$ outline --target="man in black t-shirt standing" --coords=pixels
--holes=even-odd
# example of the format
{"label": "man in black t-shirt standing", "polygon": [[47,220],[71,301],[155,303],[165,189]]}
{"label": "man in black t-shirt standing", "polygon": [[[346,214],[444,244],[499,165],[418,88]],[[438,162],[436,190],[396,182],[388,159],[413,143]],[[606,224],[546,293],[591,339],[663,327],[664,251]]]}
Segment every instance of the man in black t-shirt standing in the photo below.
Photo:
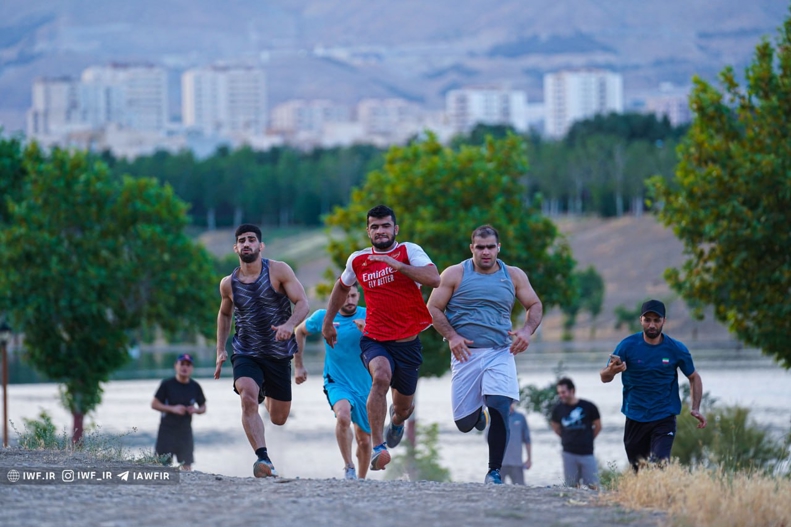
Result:
{"label": "man in black t-shirt standing", "polygon": [[578,487],[581,483],[591,488],[598,488],[598,467],[593,453],[595,437],[601,432],[601,424],[599,411],[594,404],[586,400],[576,398],[574,383],[568,378],[558,379],[556,386],[560,401],[553,410],[551,421],[551,425],[554,431],[561,439],[563,450],[564,477],[566,486]]}
{"label": "man in black t-shirt standing", "polygon": [[206,410],[206,401],[202,390],[199,384],[190,378],[193,372],[194,362],[190,354],[180,354],[175,364],[175,377],[163,380],[158,389],[151,404],[152,408],[162,413],[155,450],[158,456],[167,456],[166,464],[170,465],[175,454],[181,466],[182,470],[189,471],[194,460],[193,455],[194,445],[191,424],[192,414],[203,414]]}

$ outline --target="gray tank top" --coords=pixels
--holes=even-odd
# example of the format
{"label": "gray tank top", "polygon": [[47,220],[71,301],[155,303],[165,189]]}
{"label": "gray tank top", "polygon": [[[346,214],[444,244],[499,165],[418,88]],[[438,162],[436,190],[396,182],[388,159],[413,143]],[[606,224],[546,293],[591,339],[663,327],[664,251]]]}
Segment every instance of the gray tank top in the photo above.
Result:
{"label": "gray tank top", "polygon": [[515,288],[504,263],[498,259],[499,270],[491,274],[483,274],[475,271],[472,258],[462,262],[463,275],[460,283],[446,306],[445,315],[455,331],[465,338],[473,341],[472,348],[499,348],[511,345],[511,339],[507,332],[512,329],[511,314],[515,298]]}
{"label": "gray tank top", "polygon": [[232,342],[233,354],[271,358],[290,358],[297,352],[296,340],[293,335],[286,341],[275,341],[275,332],[270,328],[285,323],[292,314],[290,299],[285,295],[277,292],[271,287],[268,259],[262,259],[262,271],[255,283],[245,284],[238,280],[239,267],[231,275],[234,309],[235,333]]}

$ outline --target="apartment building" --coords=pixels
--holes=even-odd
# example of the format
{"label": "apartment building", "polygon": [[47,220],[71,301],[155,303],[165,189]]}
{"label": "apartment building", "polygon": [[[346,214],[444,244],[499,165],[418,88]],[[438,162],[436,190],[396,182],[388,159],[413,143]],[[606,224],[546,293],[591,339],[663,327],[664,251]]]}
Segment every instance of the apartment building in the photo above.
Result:
{"label": "apartment building", "polygon": [[449,91],[446,95],[446,111],[450,124],[457,133],[467,133],[478,124],[511,126],[522,133],[528,129],[528,105],[526,92],[498,87],[485,87],[471,87]]}
{"label": "apartment building", "polygon": [[201,131],[207,134],[263,134],[267,124],[268,111],[267,104],[266,75],[260,68],[239,66],[212,66],[190,69],[182,74],[182,116],[184,126]]}
{"label": "apartment building", "polygon": [[600,114],[613,112],[622,113],[624,104],[622,75],[616,73],[602,70],[584,69],[549,73],[544,76],[544,100],[546,115],[544,126],[546,135],[553,138],[560,138],[564,136],[573,123]]}

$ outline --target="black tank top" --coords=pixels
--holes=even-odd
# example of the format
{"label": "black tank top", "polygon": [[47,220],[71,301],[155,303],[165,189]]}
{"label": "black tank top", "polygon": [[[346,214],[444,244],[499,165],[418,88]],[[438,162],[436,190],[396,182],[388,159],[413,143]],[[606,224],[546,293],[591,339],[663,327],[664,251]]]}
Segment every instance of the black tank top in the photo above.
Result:
{"label": "black tank top", "polygon": [[292,313],[290,301],[287,296],[274,290],[271,285],[268,259],[262,259],[262,272],[255,282],[247,284],[240,282],[238,277],[239,267],[232,272],[231,280],[234,308],[235,332],[232,343],[233,354],[271,358],[290,358],[298,351],[294,334],[286,341],[275,341],[275,331],[270,328],[287,322]]}

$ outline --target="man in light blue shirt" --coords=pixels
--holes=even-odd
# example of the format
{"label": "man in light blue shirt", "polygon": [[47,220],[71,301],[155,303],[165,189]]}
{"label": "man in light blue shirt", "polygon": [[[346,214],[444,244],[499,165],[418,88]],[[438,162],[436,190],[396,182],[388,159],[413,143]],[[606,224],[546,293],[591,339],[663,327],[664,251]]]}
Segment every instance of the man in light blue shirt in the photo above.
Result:
{"label": "man in light blue shirt", "polygon": [[[336,437],[345,465],[345,479],[365,479],[371,456],[371,436],[366,405],[372,382],[370,374],[363,364],[361,357],[360,340],[365,324],[366,309],[358,306],[360,296],[357,288],[353,287],[349,292],[345,302],[334,319],[333,323],[337,332],[337,343],[333,349],[325,343],[325,356],[323,376],[325,394],[336,416]],[[315,312],[294,330],[299,351],[295,356],[295,379],[297,384],[303,383],[308,376],[302,361],[304,346],[308,334],[320,334],[326,310],[322,309]],[[352,443],[355,438],[357,443],[358,472],[352,460]],[[354,422],[354,432],[350,425]]]}

